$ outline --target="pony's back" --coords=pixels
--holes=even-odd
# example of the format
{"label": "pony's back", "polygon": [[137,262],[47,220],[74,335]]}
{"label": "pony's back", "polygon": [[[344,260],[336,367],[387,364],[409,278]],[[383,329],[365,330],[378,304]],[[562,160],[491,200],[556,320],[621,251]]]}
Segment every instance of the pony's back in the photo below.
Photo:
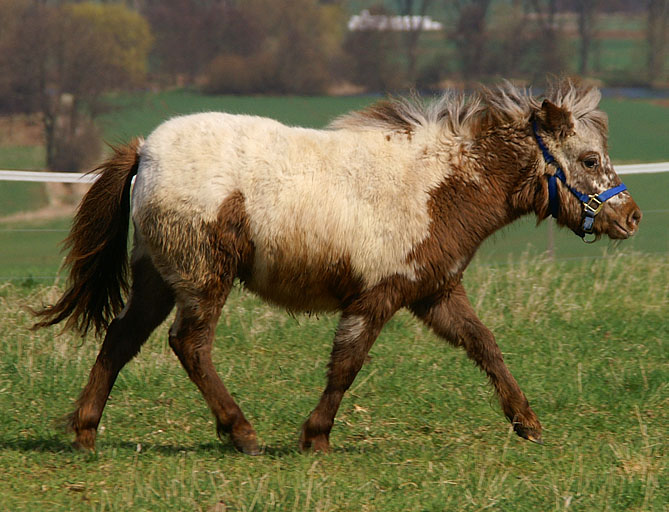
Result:
{"label": "pony's back", "polygon": [[[345,260],[367,287],[389,275],[402,274],[412,278],[415,269],[406,260],[411,248],[428,236],[430,219],[427,205],[430,190],[440,182],[448,170],[435,155],[426,154],[427,136],[392,134],[378,130],[316,130],[290,127],[266,118],[215,113],[206,113],[172,119],[159,127],[143,145],[134,194],[133,219],[153,249],[164,253],[157,255],[158,260],[173,261],[181,249],[175,246],[173,232],[187,233],[193,224],[216,223],[221,207],[231,197],[241,197],[255,251],[248,286],[266,297],[273,293],[271,276],[292,267],[302,273],[314,275]],[[205,243],[190,236],[182,236],[183,244]],[[170,246],[162,244],[160,238],[171,237]],[[294,290],[285,290],[285,296],[294,295]],[[200,272],[194,268],[183,272]]]}

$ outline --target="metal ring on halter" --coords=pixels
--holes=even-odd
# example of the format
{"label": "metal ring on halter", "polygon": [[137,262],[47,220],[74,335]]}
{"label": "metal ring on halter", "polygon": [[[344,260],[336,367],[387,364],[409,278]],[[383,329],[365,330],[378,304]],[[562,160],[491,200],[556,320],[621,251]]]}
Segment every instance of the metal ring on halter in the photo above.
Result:
{"label": "metal ring on halter", "polygon": [[[590,244],[594,243],[597,239],[597,236],[593,233],[585,233],[581,238],[586,244]],[[590,235],[594,236],[590,239],[585,238]]]}

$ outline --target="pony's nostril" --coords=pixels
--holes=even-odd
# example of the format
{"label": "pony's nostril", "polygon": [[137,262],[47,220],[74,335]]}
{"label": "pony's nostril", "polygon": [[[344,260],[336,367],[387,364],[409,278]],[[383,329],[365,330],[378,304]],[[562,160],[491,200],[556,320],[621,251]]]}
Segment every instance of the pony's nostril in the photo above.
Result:
{"label": "pony's nostril", "polygon": [[631,213],[628,218],[628,224],[631,226],[636,227],[639,223],[642,217],[642,213],[640,209],[636,208],[631,212]]}

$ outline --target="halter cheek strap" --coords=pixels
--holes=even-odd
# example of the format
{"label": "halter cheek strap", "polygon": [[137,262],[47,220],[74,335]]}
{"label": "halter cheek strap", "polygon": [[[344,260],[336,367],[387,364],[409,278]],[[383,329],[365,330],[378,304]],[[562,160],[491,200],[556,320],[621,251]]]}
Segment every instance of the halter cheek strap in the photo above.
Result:
{"label": "halter cheek strap", "polygon": [[579,236],[586,242],[590,243],[595,240],[586,240],[585,235],[594,233],[594,222],[596,215],[600,212],[604,202],[627,189],[624,182],[599,194],[595,194],[587,195],[573,188],[567,183],[565,174],[553,156],[549,151],[538,132],[536,120],[533,120],[532,124],[534,136],[541,151],[546,164],[553,164],[557,171],[552,175],[548,176],[549,210],[553,218],[557,218],[559,213],[559,199],[557,181],[561,181],[573,195],[579,199],[583,206],[583,219],[581,228],[581,232],[574,231]]}

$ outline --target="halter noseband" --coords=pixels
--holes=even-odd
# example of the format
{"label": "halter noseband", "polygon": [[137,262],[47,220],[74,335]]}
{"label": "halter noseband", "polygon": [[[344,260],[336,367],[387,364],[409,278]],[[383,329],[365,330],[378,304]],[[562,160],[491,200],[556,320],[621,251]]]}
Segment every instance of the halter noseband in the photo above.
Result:
{"label": "halter noseband", "polygon": [[560,180],[567,188],[570,192],[580,200],[583,206],[583,222],[581,228],[581,232],[573,231],[587,243],[593,243],[594,239],[588,240],[585,238],[586,234],[592,234],[594,230],[594,223],[595,217],[601,210],[604,202],[627,189],[624,183],[608,189],[601,193],[588,195],[576,190],[567,183],[565,174],[558,163],[549,151],[538,132],[536,120],[532,120],[532,124],[533,132],[538,145],[542,152],[544,160],[547,164],[554,164],[556,170],[553,175],[548,176],[549,208],[552,217],[557,219],[559,211],[559,198],[557,188],[557,180]]}

